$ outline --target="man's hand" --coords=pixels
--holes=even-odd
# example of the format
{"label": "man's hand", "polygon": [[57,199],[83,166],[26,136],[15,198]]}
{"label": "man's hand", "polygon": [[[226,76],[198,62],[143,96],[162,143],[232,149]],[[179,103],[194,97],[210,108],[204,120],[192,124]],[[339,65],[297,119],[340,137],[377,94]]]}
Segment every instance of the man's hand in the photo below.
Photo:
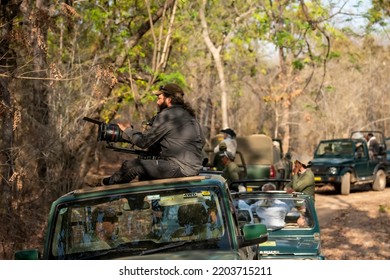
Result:
{"label": "man's hand", "polygon": [[293,173],[293,175],[298,174],[301,167],[301,166],[300,162],[296,161],[294,164]]}
{"label": "man's hand", "polygon": [[290,194],[294,192],[294,191],[291,187],[287,187],[286,186],[285,191]]}
{"label": "man's hand", "polygon": [[123,131],[132,126],[131,125],[128,121],[128,123],[118,123],[119,128]]}

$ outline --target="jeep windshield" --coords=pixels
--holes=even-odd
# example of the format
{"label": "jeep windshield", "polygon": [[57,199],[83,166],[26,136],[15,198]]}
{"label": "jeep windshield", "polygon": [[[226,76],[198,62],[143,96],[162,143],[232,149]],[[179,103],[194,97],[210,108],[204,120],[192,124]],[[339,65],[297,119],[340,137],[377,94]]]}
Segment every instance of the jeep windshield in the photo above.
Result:
{"label": "jeep windshield", "polygon": [[325,141],[320,143],[317,148],[314,154],[314,157],[353,157],[354,155],[354,142],[350,140],[347,139],[345,140]]}
{"label": "jeep windshield", "polygon": [[[242,195],[236,195],[235,199],[235,203],[238,214],[239,223],[262,223],[266,225],[269,231],[288,230],[292,230],[312,228],[315,225],[312,211],[308,205],[308,198],[303,198],[291,196],[276,192],[262,192],[253,193],[249,192]],[[274,236],[274,234],[270,232],[270,237]]]}
{"label": "jeep windshield", "polygon": [[93,259],[102,256],[115,258],[136,256],[148,254],[155,252],[175,252],[194,249],[221,250],[231,250],[230,240],[226,231],[226,218],[223,211],[218,188],[211,186],[189,186],[187,187],[174,188],[136,192],[129,192],[113,196],[103,195],[98,198],[79,200],[75,203],[63,203],[58,206],[56,212],[55,225],[52,231],[49,259]]}

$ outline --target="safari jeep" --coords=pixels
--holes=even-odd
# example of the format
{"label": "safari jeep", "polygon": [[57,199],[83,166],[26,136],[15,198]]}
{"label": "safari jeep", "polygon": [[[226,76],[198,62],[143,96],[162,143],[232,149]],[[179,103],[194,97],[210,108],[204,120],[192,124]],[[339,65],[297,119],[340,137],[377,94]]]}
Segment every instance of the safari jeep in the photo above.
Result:
{"label": "safari jeep", "polygon": [[[186,259],[221,259],[225,260],[242,259],[256,259],[258,255],[256,249],[259,244],[267,241],[268,235],[266,227],[261,224],[249,224],[240,229],[229,190],[223,178],[219,175],[208,175],[139,182],[76,190],[61,197],[52,204],[49,216],[43,252],[33,249],[16,252],[15,259],[75,260],[84,259],[159,259],[163,260]],[[115,228],[112,238],[108,241],[98,240],[94,231],[98,228],[94,220],[97,216],[102,221],[111,221]],[[97,209],[110,209],[110,211],[95,215]]]}
{"label": "safari jeep", "polygon": [[384,140],[383,133],[375,132],[378,136],[376,137],[380,143],[380,151],[378,155],[374,157],[370,156],[366,140],[362,137],[365,132],[353,132],[350,138],[323,140],[319,143],[314,153],[314,156],[311,162],[311,169],[315,176],[315,182],[317,186],[332,184],[342,195],[348,195],[354,186],[366,184],[370,184],[375,191],[383,191],[386,186],[386,179],[389,175],[389,163],[386,158],[386,146]]}
{"label": "safari jeep", "polygon": [[[274,179],[258,179],[254,180],[243,180],[235,183],[240,184],[246,187],[247,191],[243,192],[231,193],[238,213],[239,224],[243,225],[262,222],[267,225],[269,234],[267,242],[258,245],[259,258],[270,260],[278,259],[291,260],[321,260],[325,259],[321,249],[321,239],[320,226],[316,211],[314,200],[311,196],[301,193],[295,192],[290,194],[280,190],[268,191],[262,191],[261,187],[265,184],[281,185],[283,188],[290,180]],[[269,222],[276,220],[280,223],[274,224]],[[272,202],[276,202],[275,206]]]}
{"label": "safari jeep", "polygon": [[[240,174],[240,179],[251,179],[274,178],[277,176],[276,172],[275,165],[282,157],[282,152],[275,147],[273,143],[273,139],[264,134],[253,134],[248,136],[239,136],[236,138],[237,144],[237,150],[234,162],[238,165],[241,171]],[[211,140],[212,147],[214,147],[223,140],[223,135],[218,135]],[[209,162],[213,162],[214,153],[212,148],[205,151],[209,153]]]}

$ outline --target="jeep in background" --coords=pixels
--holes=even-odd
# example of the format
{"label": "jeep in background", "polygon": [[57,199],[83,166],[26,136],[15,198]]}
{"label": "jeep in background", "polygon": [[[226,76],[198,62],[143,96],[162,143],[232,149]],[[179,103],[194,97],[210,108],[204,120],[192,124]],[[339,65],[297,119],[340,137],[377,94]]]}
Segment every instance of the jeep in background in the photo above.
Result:
{"label": "jeep in background", "polygon": [[334,186],[341,194],[348,195],[354,186],[365,184],[371,184],[374,191],[383,191],[386,186],[386,178],[389,174],[389,163],[386,159],[386,146],[383,135],[379,132],[375,131],[369,131],[373,132],[379,142],[380,148],[379,154],[374,157],[370,157],[370,155],[366,140],[363,137],[367,131],[352,132],[350,138],[322,140],[315,149],[314,156],[311,162],[311,169],[314,173],[316,186],[321,186],[329,184]]}
{"label": "jeep in background", "polygon": [[[295,192],[290,194],[283,191],[262,191],[260,186],[271,183],[275,185],[284,185],[290,180],[272,179],[257,180],[244,180],[239,184],[244,184],[247,188],[247,192],[243,192],[231,193],[238,212],[239,222],[243,224],[260,223],[265,223],[275,220],[283,219],[284,223],[273,227],[271,226],[267,227],[269,235],[267,241],[259,245],[259,249],[260,259],[275,260],[273,259],[296,260],[323,260],[325,258],[321,250],[321,239],[320,226],[316,211],[314,200],[311,196],[301,193]],[[270,201],[276,201],[274,206]]]}
{"label": "jeep in background", "polygon": [[[49,214],[44,246],[42,254],[36,249],[29,249],[16,252],[15,259],[75,260],[84,259],[92,260],[99,259],[138,259],[142,260],[153,259],[169,260],[182,259],[214,259],[225,260],[258,258],[258,244],[265,242],[268,237],[266,226],[262,224],[250,224],[240,227],[228,187],[222,177],[214,174],[210,175],[135,182],[126,184],[80,189],[70,192],[53,202]],[[104,242],[96,233],[98,221],[103,228],[103,221],[114,223],[116,235]]]}
{"label": "jeep in background", "polygon": [[[284,154],[282,144],[282,140],[277,138],[273,139],[264,134],[254,134],[247,136],[240,136],[236,138],[237,146],[236,156],[234,161],[240,169],[240,180],[251,179],[291,179],[291,173],[292,169],[291,156],[289,153]],[[217,168],[210,163],[214,162],[215,155],[213,149],[209,148],[204,151],[208,154],[206,161],[208,163],[205,167],[205,170],[216,170]],[[224,140],[222,135],[218,135],[212,139],[211,144],[214,147]]]}
{"label": "jeep in background", "polygon": [[[237,144],[236,156],[234,161],[240,169],[240,179],[251,178],[273,178],[277,175],[273,163],[274,161],[275,149],[271,138],[263,134],[255,134],[247,136],[240,136],[236,138]],[[211,146],[205,150],[208,156],[206,169],[216,170],[218,168],[213,165],[215,156],[214,149],[218,144],[224,140],[223,135],[218,133],[211,141]]]}
{"label": "jeep in background", "polygon": [[276,172],[274,164],[274,156],[275,154],[274,149],[275,149],[272,138],[268,137],[267,135],[261,134],[255,134],[247,136],[237,137],[237,150],[243,157],[236,157],[235,162],[239,167],[245,167],[246,173],[245,179],[251,179],[274,178],[276,177]]}

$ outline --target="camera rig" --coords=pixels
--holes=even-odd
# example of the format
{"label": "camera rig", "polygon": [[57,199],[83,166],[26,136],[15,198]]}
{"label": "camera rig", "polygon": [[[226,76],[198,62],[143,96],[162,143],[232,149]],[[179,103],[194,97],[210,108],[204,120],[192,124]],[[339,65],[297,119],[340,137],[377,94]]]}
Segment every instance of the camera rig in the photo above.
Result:
{"label": "camera rig", "polygon": [[143,157],[153,157],[154,155],[147,151],[133,148],[124,148],[116,146],[112,143],[122,142],[120,143],[130,143],[134,148],[134,144],[127,140],[123,139],[122,134],[123,132],[117,124],[107,123],[87,117],[84,117],[83,120],[98,125],[98,132],[97,141],[106,141],[107,145],[106,147],[115,151],[129,153],[136,154]]}

